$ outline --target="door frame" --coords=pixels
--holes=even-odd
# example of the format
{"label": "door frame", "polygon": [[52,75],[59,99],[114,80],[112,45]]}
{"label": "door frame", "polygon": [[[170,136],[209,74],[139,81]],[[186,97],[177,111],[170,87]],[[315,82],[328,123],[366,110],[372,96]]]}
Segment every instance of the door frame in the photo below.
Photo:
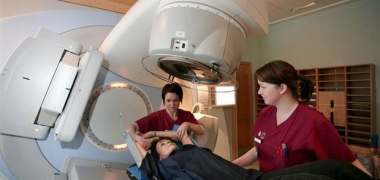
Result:
{"label": "door frame", "polygon": [[[238,158],[238,150],[239,152],[238,145],[238,114],[237,116],[238,101],[236,101],[236,105],[232,107],[232,147],[231,156],[232,160]],[[252,93],[249,97],[248,100],[252,110],[246,113],[249,113],[250,120],[249,121],[252,128],[253,125],[253,92],[254,94],[253,90],[252,71],[252,62],[242,61],[241,60],[239,66],[244,65],[246,65],[250,67],[251,71],[250,70],[251,73],[249,79],[250,79],[248,89],[249,87],[249,92],[252,92]],[[239,70],[238,68],[234,76],[237,82],[239,81],[236,76],[236,74]],[[238,96],[238,93],[236,93],[236,96]],[[253,142],[250,143],[252,143],[251,146],[253,146]]]}

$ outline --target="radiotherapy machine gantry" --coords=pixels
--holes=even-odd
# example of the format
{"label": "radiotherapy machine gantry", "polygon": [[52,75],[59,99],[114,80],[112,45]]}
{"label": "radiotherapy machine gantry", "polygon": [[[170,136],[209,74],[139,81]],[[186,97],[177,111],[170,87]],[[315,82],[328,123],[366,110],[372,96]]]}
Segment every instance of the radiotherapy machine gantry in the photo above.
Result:
{"label": "radiotherapy machine gantry", "polygon": [[[184,106],[190,107],[199,100],[196,92],[199,85],[210,86],[234,83],[233,74],[237,70],[247,41],[265,36],[268,32],[268,20],[265,0],[139,0],[120,20],[101,43],[99,47],[83,48],[83,44],[41,26],[34,37],[27,37],[14,49],[1,69],[0,82],[0,150],[7,167],[16,179],[80,179],[92,173],[86,166],[90,160],[94,166],[108,173],[107,169],[114,169],[113,173],[121,176],[125,175],[126,166],[134,163],[130,153],[122,153],[129,150],[125,145],[123,135],[126,125],[158,109],[157,104],[160,100],[160,87],[169,82],[176,82],[183,85],[187,102]],[[92,151],[99,159],[93,158],[84,163],[67,155],[74,151],[85,151],[82,146],[85,140],[99,149]],[[210,124],[205,121],[213,116],[197,114],[197,119],[202,119],[202,124]],[[65,152],[65,163],[59,160],[60,150]],[[208,138],[199,139],[207,145]],[[211,150],[216,140],[211,140]],[[112,154],[110,158],[105,158],[106,154]],[[75,163],[83,166],[72,167]],[[87,153],[77,153],[83,156]]]}

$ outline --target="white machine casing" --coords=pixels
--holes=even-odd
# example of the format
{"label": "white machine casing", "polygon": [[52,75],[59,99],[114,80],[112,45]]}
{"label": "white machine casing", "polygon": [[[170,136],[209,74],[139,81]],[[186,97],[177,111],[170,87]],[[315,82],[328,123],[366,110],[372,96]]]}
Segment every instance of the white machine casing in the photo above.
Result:
{"label": "white machine casing", "polygon": [[35,38],[27,37],[13,53],[10,57],[0,76],[0,117],[1,124],[0,129],[0,133],[24,137],[40,139],[45,139],[50,128],[54,126],[55,130],[55,140],[70,142],[74,137],[76,133],[85,107],[101,65],[103,60],[103,54],[96,50],[91,49],[86,52],[79,62],[79,56],[82,46],[78,43],[62,37],[55,33],[44,28],[40,28]]}
{"label": "white machine casing", "polygon": [[[45,139],[50,127],[45,124],[39,124],[35,123],[40,112],[40,108],[45,100],[46,92],[50,89],[54,89],[51,85],[52,79],[61,60],[65,53],[79,53],[82,47],[79,43],[63,38],[52,32],[41,28],[35,38],[27,37],[13,53],[8,60],[6,66],[2,69],[0,79],[0,122],[1,120],[0,132],[6,134],[41,139]],[[62,91],[66,91],[67,87],[61,86]],[[67,96],[67,93],[60,93],[61,96]],[[61,75],[66,75],[64,71]],[[50,121],[48,124],[53,125]],[[42,120],[42,122],[48,122],[46,121]]]}
{"label": "white machine casing", "polygon": [[[197,0],[165,0],[159,1],[139,0],[119,22],[98,49],[104,53],[105,60],[103,66],[125,78],[144,85],[160,88],[169,81],[185,80],[197,84],[216,84],[229,80],[239,64],[246,42],[252,39],[266,36],[268,32],[268,21],[266,5],[266,1],[262,0],[238,2],[230,0],[209,0],[205,1]],[[134,63],[131,61],[143,61]]]}
{"label": "white machine casing", "polygon": [[235,20],[223,12],[209,6],[195,3],[172,3],[161,8],[157,14],[152,30],[149,47],[149,54],[155,64],[165,72],[181,79],[202,84],[216,84],[230,80],[231,76],[236,69],[239,61],[241,60],[246,40],[246,35],[242,26]]}
{"label": "white machine casing", "polygon": [[205,130],[205,134],[203,135],[194,135],[194,138],[197,143],[199,147],[207,148],[211,150],[212,151],[214,151],[216,144],[218,135],[219,127],[219,119],[216,117],[205,114],[199,113],[193,113],[194,116],[204,128]]}
{"label": "white machine casing", "polygon": [[48,126],[53,126],[57,118],[63,111],[66,101],[69,96],[72,87],[76,77],[78,70],[78,66],[79,58],[78,56],[68,52],[66,52],[63,58],[59,64],[51,82],[51,84],[46,94],[45,98],[41,107],[40,113],[38,117],[38,124]]}

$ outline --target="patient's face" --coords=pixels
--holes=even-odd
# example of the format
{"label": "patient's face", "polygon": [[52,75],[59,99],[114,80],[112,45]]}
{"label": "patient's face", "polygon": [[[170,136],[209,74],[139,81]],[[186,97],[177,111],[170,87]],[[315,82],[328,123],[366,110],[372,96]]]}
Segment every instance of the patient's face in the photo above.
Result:
{"label": "patient's face", "polygon": [[164,159],[170,155],[176,148],[177,150],[177,148],[176,144],[172,141],[168,139],[163,139],[159,141],[158,142],[156,145],[156,150],[160,157],[160,160]]}

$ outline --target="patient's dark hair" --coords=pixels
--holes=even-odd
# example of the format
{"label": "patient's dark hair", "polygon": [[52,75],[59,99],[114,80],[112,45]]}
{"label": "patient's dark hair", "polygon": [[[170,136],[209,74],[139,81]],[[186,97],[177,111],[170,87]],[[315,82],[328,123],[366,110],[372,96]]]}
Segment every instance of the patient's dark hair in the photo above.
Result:
{"label": "patient's dark hair", "polygon": [[162,140],[163,139],[167,139],[165,138],[161,138],[157,141],[153,142],[150,148],[151,152],[151,154],[153,157],[154,158],[158,160],[160,159],[160,156],[157,151],[156,147],[158,142]]}

